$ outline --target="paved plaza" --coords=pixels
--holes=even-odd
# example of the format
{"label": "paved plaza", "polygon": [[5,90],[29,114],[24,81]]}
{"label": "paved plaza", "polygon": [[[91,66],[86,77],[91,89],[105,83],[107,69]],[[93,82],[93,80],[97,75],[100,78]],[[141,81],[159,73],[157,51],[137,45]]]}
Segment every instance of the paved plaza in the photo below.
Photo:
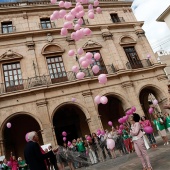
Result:
{"label": "paved plaza", "polygon": [[[108,160],[104,162],[96,164],[87,168],[89,170],[142,170],[142,167],[140,161],[137,156],[136,153],[126,155],[117,157],[115,160],[111,159]],[[149,148],[148,153],[150,157],[153,170],[170,170],[170,145],[166,146],[164,146],[162,141],[159,137],[157,140],[158,144],[158,148],[154,149],[150,149]],[[86,168],[81,168],[78,170],[83,170]]]}

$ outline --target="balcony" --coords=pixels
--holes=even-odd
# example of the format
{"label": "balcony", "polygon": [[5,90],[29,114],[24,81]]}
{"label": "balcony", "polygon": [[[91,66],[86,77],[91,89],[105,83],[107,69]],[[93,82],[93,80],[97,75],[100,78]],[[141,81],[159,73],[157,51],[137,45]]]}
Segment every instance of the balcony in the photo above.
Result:
{"label": "balcony", "polygon": [[114,17],[112,15],[110,20],[114,23],[120,23],[125,22],[124,18],[122,17]]}
{"label": "balcony", "polygon": [[135,60],[132,62],[128,62],[126,63],[126,67],[129,69],[135,69],[148,67],[152,66],[152,64],[149,59],[144,59],[146,60]]}
{"label": "balcony", "polygon": [[1,32],[2,34],[6,34],[16,32],[16,27],[14,26],[10,26],[4,27],[5,26],[1,27]]}
{"label": "balcony", "polygon": [[48,22],[42,23],[43,22],[39,23],[39,28],[42,29],[47,29],[56,28],[55,23],[53,22]]}
{"label": "balcony", "polygon": [[[74,72],[70,71],[71,72],[62,72],[62,73],[46,75],[34,77],[26,79],[20,80],[20,84],[18,85],[14,85],[16,84],[15,80],[14,82],[9,82],[15,86],[10,86],[6,87],[4,83],[1,83],[0,88],[0,94],[4,94],[9,92],[13,92],[17,91],[26,90],[38,88],[45,86],[45,87],[49,86],[53,84],[60,83],[64,83],[62,82],[68,83],[73,82],[77,80],[76,78],[76,74]],[[116,70],[113,65],[107,65],[103,67],[100,68],[100,74],[104,73],[107,74],[113,74],[117,71]],[[84,79],[89,78],[93,79],[91,78],[98,76],[93,73],[91,68],[86,68],[88,69],[80,69],[81,72],[82,70],[85,74],[85,75]]]}

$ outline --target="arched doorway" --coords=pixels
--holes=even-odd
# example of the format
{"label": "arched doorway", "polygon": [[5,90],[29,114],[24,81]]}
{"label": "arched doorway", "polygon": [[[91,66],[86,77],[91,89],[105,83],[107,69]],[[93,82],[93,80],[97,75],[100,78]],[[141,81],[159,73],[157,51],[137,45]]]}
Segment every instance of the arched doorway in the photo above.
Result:
{"label": "arched doorway", "polygon": [[55,128],[55,132],[58,144],[61,145],[63,145],[62,132],[65,131],[67,132],[67,141],[73,141],[71,140],[76,139],[79,137],[83,137],[87,134],[90,134],[89,128],[87,123],[85,114],[84,113],[79,107],[74,104],[66,104],[57,109],[57,110],[54,115],[53,120],[53,124]]}
{"label": "arched doorway", "polygon": [[154,107],[154,113],[156,113],[161,114],[162,112],[160,108],[159,104],[155,106],[153,104],[153,100],[155,100],[155,99],[159,101],[160,101],[160,97],[158,93],[154,88],[150,87],[145,87],[147,88],[142,89],[139,96],[140,103],[144,112],[144,113],[147,118],[148,119],[152,120],[153,118],[152,114],[148,114],[150,113],[148,111],[150,107]]}
{"label": "arched doorway", "polygon": [[26,133],[33,131],[40,132],[38,133],[40,140],[40,145],[42,145],[43,144],[41,135],[40,130],[41,129],[38,122],[32,117],[28,115],[24,114],[21,114],[14,116],[7,120],[7,122],[10,122],[12,126],[11,128],[7,128],[5,123],[5,125],[3,131],[4,146],[5,150],[5,155],[8,160],[10,156],[10,154],[11,150],[17,159],[19,156],[23,157],[24,155],[24,149],[26,144],[25,137]]}
{"label": "arched doorway", "polygon": [[106,129],[108,128],[108,121],[112,121],[113,122],[113,126],[116,127],[118,124],[119,126],[118,119],[121,117],[125,115],[124,108],[123,110],[122,102],[116,97],[112,95],[108,95],[107,97],[108,99],[108,103],[104,105],[105,104],[99,104],[98,109],[99,114],[101,119],[102,125],[103,123],[103,128]]}

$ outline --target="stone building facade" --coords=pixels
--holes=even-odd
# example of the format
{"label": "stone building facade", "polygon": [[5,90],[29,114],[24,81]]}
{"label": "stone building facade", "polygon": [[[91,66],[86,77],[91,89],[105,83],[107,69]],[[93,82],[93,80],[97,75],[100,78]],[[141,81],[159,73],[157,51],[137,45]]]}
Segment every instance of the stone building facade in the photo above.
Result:
{"label": "stone building facade", "polygon": [[[40,143],[62,144],[62,138],[61,133],[64,129],[68,134],[68,140],[94,132],[98,129],[110,128],[106,125],[109,120],[113,121],[114,126],[118,125],[117,119],[125,114],[125,111],[132,106],[136,106],[138,114],[149,116],[147,112],[149,107],[148,100],[148,96],[151,92],[157,99],[161,108],[167,101],[168,96],[167,91],[167,79],[164,72],[165,64],[158,63],[142,29],[143,22],[136,20],[131,8],[131,2],[127,2],[114,0],[101,0],[100,3],[103,10],[102,14],[96,14],[95,19],[91,20],[84,16],[84,27],[88,27],[93,31],[91,36],[85,38],[75,43],[69,36],[65,37],[60,35],[60,30],[65,20],[60,19],[54,22],[50,22],[49,18],[53,11],[59,9],[58,5],[51,5],[49,1],[20,2],[4,4],[0,4],[0,20],[1,24],[0,45],[0,79],[1,83],[0,92],[0,151],[1,155],[9,155],[11,150],[18,156],[22,156],[25,143],[25,134],[31,130],[35,130],[39,132],[41,138]],[[84,51],[100,52],[102,58],[98,64],[101,68],[100,73],[107,73],[108,81],[104,86],[98,83],[97,76],[93,74],[90,67],[84,70],[86,77],[82,80],[77,80],[71,69],[73,65],[77,65],[76,56],[72,58],[67,57],[70,49],[77,49],[83,47]],[[106,95],[110,101],[105,105],[96,105],[93,98],[97,95]],[[12,126],[10,129],[6,128],[6,122],[11,122]],[[150,60],[146,59],[147,53],[152,56]],[[76,102],[72,102],[72,97],[76,98]]]}

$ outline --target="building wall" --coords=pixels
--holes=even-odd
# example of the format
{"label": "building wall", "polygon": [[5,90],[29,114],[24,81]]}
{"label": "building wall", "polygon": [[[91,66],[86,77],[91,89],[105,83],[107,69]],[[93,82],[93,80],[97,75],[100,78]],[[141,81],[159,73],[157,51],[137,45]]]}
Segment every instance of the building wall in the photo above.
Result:
{"label": "building wall", "polygon": [[[14,26],[16,26],[16,32],[9,34],[0,34],[0,51],[0,82],[4,83],[2,64],[17,61],[21,63],[22,77],[24,80],[24,88],[23,90],[6,93],[4,84],[1,84],[0,121],[1,127],[0,136],[1,142],[0,144],[1,154],[4,154],[4,143],[5,141],[3,131],[8,121],[18,114],[27,114],[35,118],[43,131],[42,134],[44,144],[51,143],[54,145],[57,143],[53,127],[53,117],[58,108],[69,103],[75,105],[81,109],[85,115],[91,133],[99,129],[103,129],[102,120],[98,113],[98,107],[94,102],[95,95],[113,95],[121,101],[124,112],[132,106],[136,106],[137,110],[140,115],[144,115],[139,99],[140,93],[142,89],[147,88],[154,90],[161,108],[166,101],[168,97],[166,84],[167,80],[163,70],[165,65],[157,63],[155,56],[147,40],[141,27],[144,22],[137,22],[130,8],[130,3],[118,3],[114,1],[110,6],[103,2],[103,10],[102,14],[96,14],[95,19],[93,20],[88,19],[89,24],[85,25],[91,28],[93,32],[91,36],[85,38],[77,42],[66,41],[66,37],[60,36],[60,29],[64,21],[61,19],[55,21],[56,29],[43,30],[39,28],[40,17],[49,17],[52,12],[56,7],[47,4],[42,7],[37,8],[37,13],[33,7],[28,6],[30,10],[27,10],[27,7],[20,8],[16,11],[9,7],[6,11],[11,10],[10,15],[6,15],[4,12],[0,12],[0,21],[12,21]],[[70,59],[67,54],[70,49],[77,49],[81,47],[86,48],[86,45],[89,41],[94,43],[90,47],[94,50],[99,49],[105,65],[109,65],[113,64],[117,71],[114,73],[108,73],[108,81],[104,86],[98,83],[97,77],[92,76],[80,81],[77,80],[64,82],[56,84],[49,83],[33,87],[29,83],[35,80],[36,75],[39,76],[47,75],[50,80],[46,59],[49,55],[45,56],[42,54],[45,46],[55,45],[63,50],[62,56],[66,71],[70,71],[73,65],[78,65],[74,57]],[[137,69],[127,69],[127,65],[128,59],[122,47],[134,46],[140,59],[145,61],[147,54],[151,54],[151,64],[146,67]],[[109,13],[117,12],[119,17],[123,17],[126,22],[116,23],[112,23]],[[20,56],[20,58],[11,58],[6,54],[7,61],[3,60],[4,55],[8,50],[12,50],[14,56]],[[72,97],[76,98],[75,104],[71,101]],[[51,43],[47,34],[53,39]],[[83,135],[88,131],[82,130]],[[86,21],[87,16],[83,17]]]}
{"label": "building wall", "polygon": [[170,12],[165,18],[164,20],[167,25],[169,28],[170,30]]}

